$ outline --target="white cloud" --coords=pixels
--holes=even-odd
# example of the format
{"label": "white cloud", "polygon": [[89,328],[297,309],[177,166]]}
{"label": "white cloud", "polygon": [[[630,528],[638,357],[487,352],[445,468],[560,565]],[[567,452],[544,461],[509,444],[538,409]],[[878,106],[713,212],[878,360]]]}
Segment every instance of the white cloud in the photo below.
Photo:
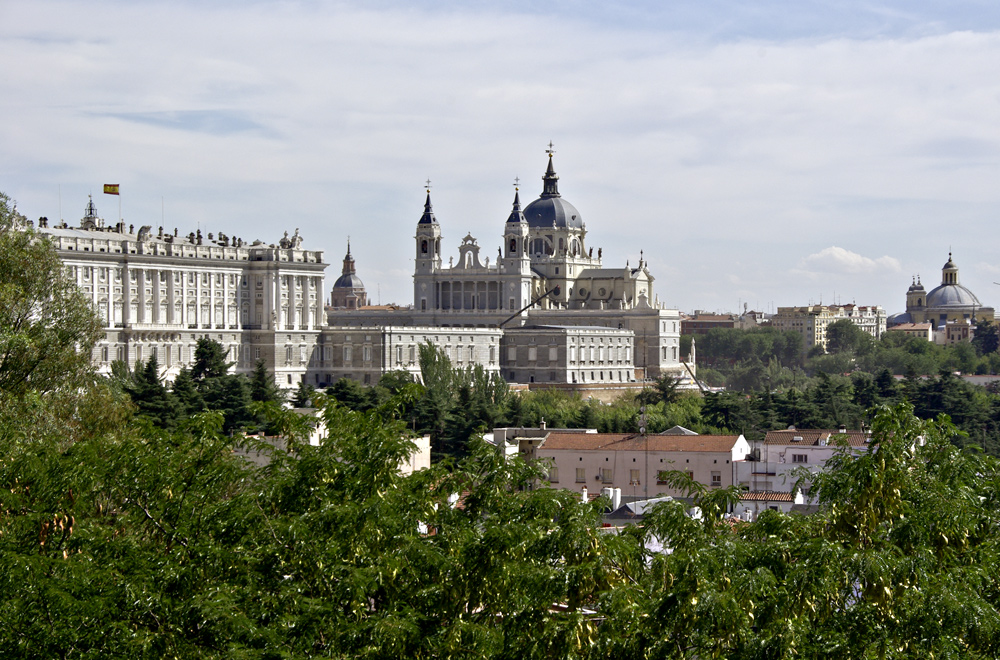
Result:
{"label": "white cloud", "polygon": [[858,275],[869,275],[879,273],[898,273],[902,272],[899,260],[887,255],[873,259],[837,246],[831,246],[802,259],[794,272],[810,276],[817,277],[833,274]]}
{"label": "white cloud", "polygon": [[[835,37],[709,39],[660,27],[469,9],[455,3],[442,12],[380,3],[377,11],[348,3],[80,3],[37,0],[0,4],[0,61],[18,63],[0,70],[6,102],[0,105],[0,185],[29,216],[57,216],[61,189],[63,217],[77,219],[89,193],[105,182],[120,182],[126,221],[159,225],[163,198],[166,224],[190,231],[198,223],[237,236],[270,240],[298,225],[310,246],[324,248],[335,275],[348,234],[365,284],[381,283],[382,300],[409,301],[412,230],[423,205],[422,181],[430,175],[447,257],[469,231],[491,255],[499,241],[512,195],[509,182],[519,175],[525,203],[540,189],[544,142],[555,140],[561,189],[587,221],[589,244],[604,248],[605,264],[622,265],[643,247],[654,270],[660,299],[683,308],[732,308],[740,298],[791,304],[812,294],[798,287],[836,274],[858,299],[886,306],[899,295],[901,261],[915,272],[935,270],[950,243],[968,263],[1000,263],[994,219],[1000,214],[999,80],[1000,34],[912,29],[909,36],[851,38],[848,30]],[[810,255],[817,245],[856,244],[864,253],[902,256],[871,258],[834,246]],[[798,278],[788,278],[788,253],[797,264]],[[98,199],[106,217],[118,210]]]}

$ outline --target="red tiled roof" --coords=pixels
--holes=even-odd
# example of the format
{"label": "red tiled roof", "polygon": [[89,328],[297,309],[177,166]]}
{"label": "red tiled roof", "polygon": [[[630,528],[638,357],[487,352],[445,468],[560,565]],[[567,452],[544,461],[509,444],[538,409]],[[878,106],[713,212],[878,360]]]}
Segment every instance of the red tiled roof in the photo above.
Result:
{"label": "red tiled roof", "polygon": [[[839,430],[809,429],[782,430],[768,431],[763,443],[767,445],[816,446],[820,444],[820,440],[824,440],[831,446],[836,445],[839,441],[846,440],[850,446],[865,446],[867,436],[866,432],[855,430],[848,430],[844,433],[840,433]],[[794,437],[800,437],[801,441],[793,441]]]}
{"label": "red tiled roof", "polygon": [[710,435],[676,436],[625,434],[603,434],[568,432],[551,432],[539,446],[539,450],[590,450],[613,451],[649,451],[730,452],[740,436],[734,435]]}

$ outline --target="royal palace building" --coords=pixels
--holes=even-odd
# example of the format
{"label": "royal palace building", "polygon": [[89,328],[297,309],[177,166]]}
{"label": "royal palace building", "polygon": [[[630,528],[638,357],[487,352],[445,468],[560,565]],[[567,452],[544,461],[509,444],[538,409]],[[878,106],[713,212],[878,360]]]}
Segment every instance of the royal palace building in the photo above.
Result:
{"label": "royal palace building", "polygon": [[258,359],[263,359],[280,384],[287,386],[301,381],[315,358],[315,348],[325,321],[323,252],[303,249],[298,231],[274,244],[250,243],[223,234],[203,236],[200,231],[183,236],[144,226],[137,231],[121,222],[109,226],[99,217],[91,199],[78,228],[62,223],[53,227],[42,217],[36,230],[51,240],[71,277],[92,302],[105,326],[104,336],[95,349],[94,362],[102,372],[109,373],[112,360],[123,360],[130,364],[155,356],[170,380],[182,365],[191,365],[197,340],[205,336],[225,346],[237,372],[250,372]]}

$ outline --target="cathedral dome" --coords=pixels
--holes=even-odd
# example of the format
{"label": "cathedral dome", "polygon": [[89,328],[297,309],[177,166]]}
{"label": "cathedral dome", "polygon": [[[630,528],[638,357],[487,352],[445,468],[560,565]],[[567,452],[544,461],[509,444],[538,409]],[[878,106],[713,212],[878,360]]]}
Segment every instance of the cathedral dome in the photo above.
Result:
{"label": "cathedral dome", "polygon": [[[360,289],[364,289],[364,284],[356,273],[356,269],[355,262],[350,250],[350,242],[348,241],[347,251],[343,263],[342,275],[337,279],[333,285],[333,289],[349,289],[353,288]],[[428,197],[428,205],[429,203],[429,195]]]}
{"label": "cathedral dome", "polygon": [[530,227],[537,228],[555,227],[560,228],[583,228],[583,221],[577,209],[571,204],[560,197],[547,197],[543,196],[531,203],[525,208],[523,213]]}
{"label": "cathedral dome", "polygon": [[347,273],[340,276],[333,285],[333,288],[363,288],[364,286],[362,282],[356,273],[350,272],[352,273]]}
{"label": "cathedral dome", "polygon": [[978,299],[971,291],[962,285],[958,284],[942,284],[928,293],[926,300],[926,307],[945,307],[949,306],[960,307],[981,307],[982,303]]}
{"label": "cathedral dome", "polygon": [[552,227],[582,229],[584,225],[578,210],[571,204],[562,198],[557,187],[558,177],[554,170],[552,159],[553,153],[550,149],[547,171],[543,177],[543,191],[539,198],[529,204],[523,212],[529,226],[533,228],[548,228]]}
{"label": "cathedral dome", "polygon": [[932,308],[940,307],[967,308],[973,309],[983,305],[970,290],[960,284],[958,278],[958,268],[949,252],[948,260],[942,269],[942,284],[927,294],[926,303],[927,307]]}

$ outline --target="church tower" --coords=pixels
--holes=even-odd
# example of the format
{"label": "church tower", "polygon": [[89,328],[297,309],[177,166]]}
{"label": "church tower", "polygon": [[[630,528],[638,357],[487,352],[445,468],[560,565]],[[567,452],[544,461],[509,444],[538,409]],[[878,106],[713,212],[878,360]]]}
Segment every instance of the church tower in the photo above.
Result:
{"label": "church tower", "polygon": [[914,278],[906,294],[906,311],[910,313],[913,322],[923,322],[926,302],[926,292],[919,278]]}
{"label": "church tower", "polygon": [[528,247],[528,225],[521,208],[518,189],[516,188],[512,210],[505,224],[504,241],[504,250],[503,267],[505,272],[511,274],[525,274],[530,272],[531,264]]}
{"label": "church tower", "polygon": [[428,189],[423,213],[417,225],[416,239],[415,273],[432,273],[441,267],[441,230],[433,211],[429,189]]}
{"label": "church tower", "polygon": [[418,222],[415,238],[414,300],[418,310],[424,311],[434,308],[435,275],[441,270],[441,230],[433,211],[429,187],[428,189],[423,213]]}

